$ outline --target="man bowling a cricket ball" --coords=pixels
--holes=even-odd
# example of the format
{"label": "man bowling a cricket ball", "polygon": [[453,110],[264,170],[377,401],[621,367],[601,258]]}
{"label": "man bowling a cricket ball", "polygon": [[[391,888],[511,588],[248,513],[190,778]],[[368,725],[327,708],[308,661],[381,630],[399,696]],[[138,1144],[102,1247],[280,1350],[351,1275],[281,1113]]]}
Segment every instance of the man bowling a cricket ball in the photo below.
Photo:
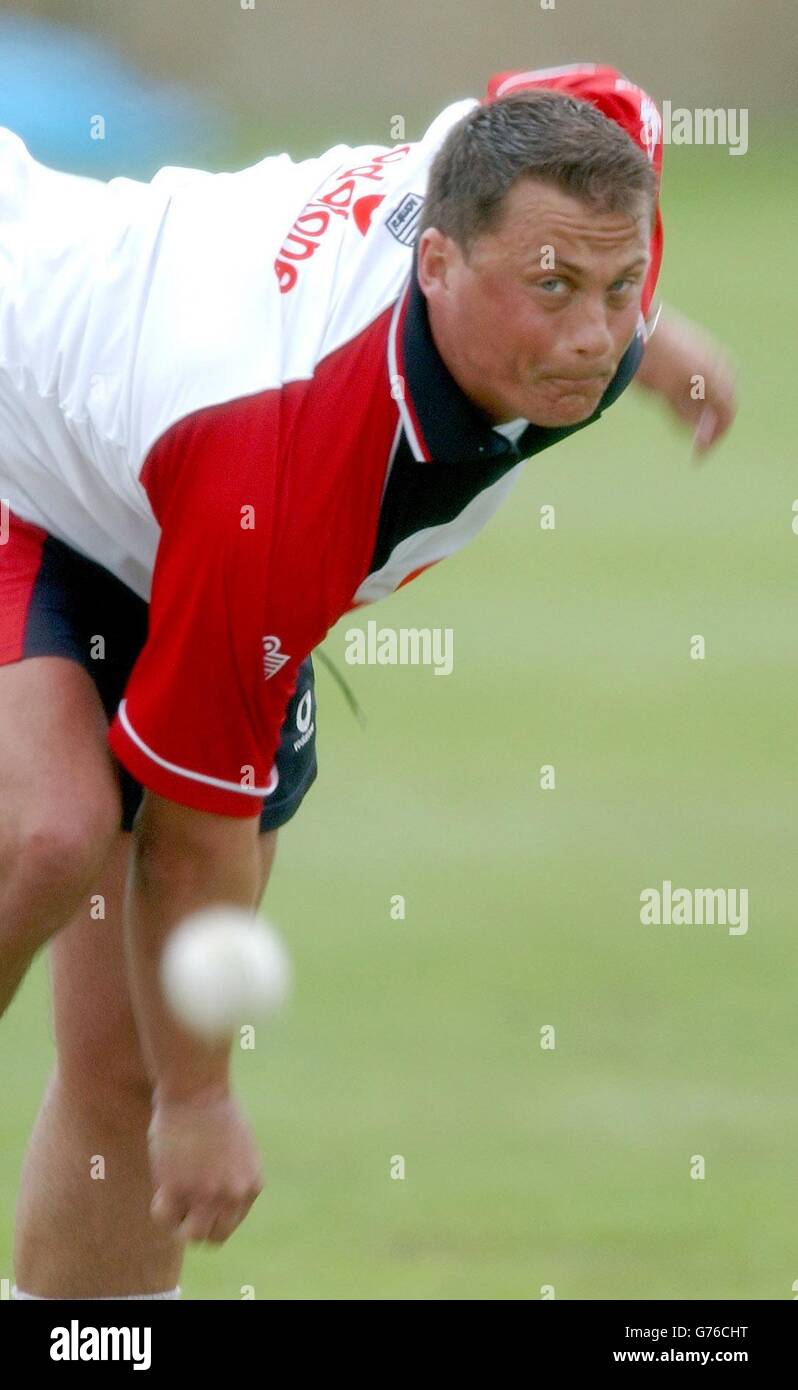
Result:
{"label": "man bowling a cricket ball", "polygon": [[[649,95],[612,68],[589,65],[495,75],[484,96],[447,105],[418,142],[336,147],[303,162],[282,153],[232,175],[165,167],[148,183],[81,179],[40,166],[13,132],[0,131],[0,496],[5,511],[0,576],[0,1012],[9,1004],[36,951],[49,942],[57,1060],[25,1155],[17,1214],[14,1288],[18,1298],[176,1298],[186,1241],[225,1242],[248,1213],[264,1182],[258,1147],[230,1087],[230,1041],[199,1037],[167,1006],[159,976],[165,948],[183,919],[221,904],[254,916],[268,881],[278,835],[316,777],[312,651],[341,616],[388,595],[470,541],[510,494],[529,458],[597,422],[633,382],[660,396],[706,454],[735,418],[734,371],[719,345],[670,308],[659,310],[655,293],[663,247],[660,115]],[[87,1154],[105,1155],[107,1181],[86,1181]],[[518,554],[518,583],[528,582],[526,556]]]}

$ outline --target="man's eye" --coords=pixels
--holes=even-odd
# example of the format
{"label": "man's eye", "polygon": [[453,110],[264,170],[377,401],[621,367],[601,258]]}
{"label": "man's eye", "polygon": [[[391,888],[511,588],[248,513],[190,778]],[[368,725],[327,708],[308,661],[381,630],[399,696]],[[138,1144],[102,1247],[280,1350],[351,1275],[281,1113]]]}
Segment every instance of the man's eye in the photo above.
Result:
{"label": "man's eye", "polygon": [[538,286],[544,290],[549,289],[552,287],[558,287],[562,286],[567,287],[567,283],[562,277],[550,277],[545,280],[537,282]]}
{"label": "man's eye", "polygon": [[624,287],[635,286],[637,282],[628,277],[616,281],[609,287],[610,293],[618,293],[623,292]]}

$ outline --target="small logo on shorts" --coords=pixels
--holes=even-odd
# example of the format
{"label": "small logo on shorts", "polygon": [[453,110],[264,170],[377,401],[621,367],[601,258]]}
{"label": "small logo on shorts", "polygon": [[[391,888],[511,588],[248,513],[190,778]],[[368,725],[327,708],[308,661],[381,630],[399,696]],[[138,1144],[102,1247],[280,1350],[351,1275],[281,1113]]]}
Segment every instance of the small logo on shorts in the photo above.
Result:
{"label": "small logo on shorts", "polygon": [[307,689],[303,694],[296,711],[296,728],[301,736],[293,741],[293,748],[296,753],[306,745],[315,732],[315,723],[312,718],[313,703],[311,690]]}
{"label": "small logo on shorts", "polygon": [[282,652],[280,638],[274,635],[269,635],[262,638],[263,646],[264,676],[267,681],[277,674],[290,659],[289,655]]}
{"label": "small logo on shorts", "polygon": [[411,193],[406,195],[400,204],[387,220],[386,225],[391,234],[401,243],[408,246],[414,243],[424,199],[418,195]]}

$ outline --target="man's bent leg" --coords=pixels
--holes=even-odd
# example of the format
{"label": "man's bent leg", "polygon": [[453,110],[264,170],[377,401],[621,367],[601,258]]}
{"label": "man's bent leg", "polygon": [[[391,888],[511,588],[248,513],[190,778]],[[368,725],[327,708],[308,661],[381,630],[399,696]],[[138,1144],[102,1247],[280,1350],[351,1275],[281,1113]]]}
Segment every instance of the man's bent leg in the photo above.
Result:
{"label": "man's bent leg", "polygon": [[112,760],[105,741],[106,721],[96,690],[87,672],[74,661],[60,657],[38,657],[0,667],[0,1015],[4,1012],[37,949],[70,919],[112,847],[120,821],[120,796]]}
{"label": "man's bent leg", "polygon": [[[105,921],[93,921],[85,910],[51,944],[53,1001],[58,1061],[27,1150],[18,1207],[15,1258],[17,1288],[27,1293],[49,1298],[116,1297],[167,1292],[178,1284],[185,1246],[153,1225],[149,1213],[153,1193],[146,1134],[151,1116],[151,1088],[138,1040],[125,971],[122,928],[122,908],[131,836],[123,833],[101,880],[92,890],[105,898]],[[276,848],[276,831],[260,835],[264,890]]]}

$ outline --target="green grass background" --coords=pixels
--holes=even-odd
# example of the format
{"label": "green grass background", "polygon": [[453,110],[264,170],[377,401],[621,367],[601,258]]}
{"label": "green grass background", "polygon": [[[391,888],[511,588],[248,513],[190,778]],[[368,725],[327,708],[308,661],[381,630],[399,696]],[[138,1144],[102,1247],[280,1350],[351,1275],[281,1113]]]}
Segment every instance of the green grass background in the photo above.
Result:
{"label": "green grass background", "polygon": [[[653,400],[632,388],[598,425],[531,461],[512,500],[474,544],[379,606],[343,620],[325,647],[343,665],[344,631],[359,622],[454,628],[455,670],[448,678],[416,667],[344,668],[370,720],[363,733],[319,662],[320,781],[283,837],[265,909],[285,933],[295,960],[298,987],[290,1010],[236,1060],[237,1080],[265,1154],[269,1184],[244,1226],[224,1248],[192,1248],[182,1281],[186,1297],[236,1299],[251,1284],[258,1299],[537,1299],[548,1284],[560,1299],[791,1299],[797,1274],[795,1161],[798,1138],[796,971],[796,559],[791,507],[797,495],[794,270],[795,184],[786,178],[795,136],[752,127],[749,155],[672,147],[666,152],[664,296],[726,341],[739,363],[741,411],[734,433],[702,467],[692,465],[689,440]],[[44,963],[38,961],[5,1023],[0,1143],[0,1274],[11,1274],[11,1215],[22,1149],[52,1057]],[[686,887],[749,887],[749,934],[732,938],[724,927],[641,927],[638,894],[666,878]],[[539,789],[541,764],[556,764],[557,791]],[[539,530],[539,506],[556,505],[556,531]],[[707,659],[689,660],[691,634],[705,635]],[[406,921],[390,919],[390,896],[406,896]],[[541,1051],[538,1031],[554,1024],[557,1050]],[[690,1180],[691,1155],[705,1156],[706,1180]],[[404,1156],[406,1179],[391,1180],[391,1156]]]}

